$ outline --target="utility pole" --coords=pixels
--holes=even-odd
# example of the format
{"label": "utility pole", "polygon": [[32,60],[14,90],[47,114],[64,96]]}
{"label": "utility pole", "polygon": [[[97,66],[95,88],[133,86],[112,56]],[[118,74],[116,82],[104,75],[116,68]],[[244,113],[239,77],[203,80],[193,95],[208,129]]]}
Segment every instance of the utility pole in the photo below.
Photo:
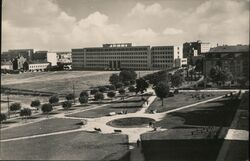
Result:
{"label": "utility pole", "polygon": [[73,91],[74,101],[74,105],[75,103],[75,91],[74,82],[73,85]]}

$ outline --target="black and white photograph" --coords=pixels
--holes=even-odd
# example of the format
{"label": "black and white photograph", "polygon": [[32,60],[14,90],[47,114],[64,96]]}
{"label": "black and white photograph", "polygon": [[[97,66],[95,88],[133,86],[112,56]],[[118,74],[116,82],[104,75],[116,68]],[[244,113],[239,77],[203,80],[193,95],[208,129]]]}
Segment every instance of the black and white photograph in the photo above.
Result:
{"label": "black and white photograph", "polygon": [[249,56],[250,0],[1,0],[1,95],[0,118],[0,160],[10,160],[71,161],[75,160],[84,161],[249,161]]}

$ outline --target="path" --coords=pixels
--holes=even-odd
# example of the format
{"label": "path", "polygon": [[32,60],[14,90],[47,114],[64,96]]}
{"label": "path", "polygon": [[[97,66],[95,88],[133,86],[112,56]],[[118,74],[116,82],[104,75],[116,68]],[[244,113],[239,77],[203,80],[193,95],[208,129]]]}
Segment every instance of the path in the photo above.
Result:
{"label": "path", "polygon": [[[165,115],[169,113],[181,110],[202,104],[222,98],[224,96],[221,96],[207,100],[189,105],[170,110],[160,113],[153,114],[145,113],[145,112],[152,102],[155,100],[156,96],[150,96],[148,100],[148,104],[144,103],[142,109],[139,111],[135,113],[130,113],[125,115],[121,115],[107,116],[96,118],[81,118],[65,116],[65,114],[64,113],[55,115],[52,117],[57,118],[69,118],[83,120],[87,120],[87,124],[81,127],[83,128],[79,129],[76,129],[80,131],[88,131],[92,132],[95,131],[94,128],[99,128],[101,129],[101,133],[114,133],[114,129],[118,129],[122,130],[122,134],[124,134],[128,135],[129,141],[129,143],[136,143],[137,140],[140,139],[140,135],[143,133],[152,131],[153,129],[152,128],[148,126],[133,128],[117,128],[107,125],[108,122],[117,119],[133,117],[144,117],[151,118],[157,121],[158,121],[162,120]],[[37,135],[32,136],[22,137],[20,139],[26,139],[45,136],[51,135],[55,135],[72,132],[75,132],[76,130],[67,130],[69,131],[64,131],[53,133]],[[103,105],[79,111],[75,111],[71,113],[70,114],[89,110],[103,107],[104,105]],[[17,141],[18,139],[19,138],[13,138],[12,141],[16,139]],[[168,129],[159,129],[163,131]],[[1,142],[5,141],[7,140],[1,140]]]}

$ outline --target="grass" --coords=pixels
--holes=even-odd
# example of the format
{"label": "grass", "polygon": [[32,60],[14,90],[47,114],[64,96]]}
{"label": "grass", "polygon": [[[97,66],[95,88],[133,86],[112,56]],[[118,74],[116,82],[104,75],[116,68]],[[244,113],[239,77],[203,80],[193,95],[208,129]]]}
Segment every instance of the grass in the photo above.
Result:
{"label": "grass", "polygon": [[1,130],[1,140],[6,139],[19,137],[35,135],[39,134],[43,134],[61,131],[76,129],[80,128],[80,125],[77,125],[82,121],[78,120],[69,119],[57,118],[52,118],[54,119],[49,119],[42,121],[34,123],[21,126],[13,128],[3,130],[2,132]]}
{"label": "grass", "polygon": [[115,103],[95,109],[91,109],[86,111],[73,114],[67,116],[83,118],[92,118],[101,117],[109,115],[110,112],[114,112],[118,113],[125,110],[128,113],[134,113],[140,109],[143,103],[143,101],[139,102],[135,102],[125,103]]}
{"label": "grass", "polygon": [[[1,159],[6,160],[60,160],[102,160],[106,157],[114,153],[118,153],[125,154],[128,150],[128,145],[126,144],[128,141],[127,136],[123,135],[111,134],[102,134],[83,132],[75,132],[73,133],[66,133],[68,134],[50,136],[14,141],[1,143]],[[117,160],[121,158],[115,158]]]}
{"label": "grass", "polygon": [[[110,84],[109,83],[109,79],[110,75],[114,73],[118,73],[118,71],[63,71],[59,71],[55,72],[42,72],[30,73],[26,73],[15,75],[4,75],[1,79],[2,86],[7,87],[21,89],[26,89],[42,91],[47,91],[51,92],[52,91],[58,93],[72,93],[73,89],[73,82],[75,86],[75,91],[76,95],[79,95],[82,90],[85,90],[91,88],[89,87],[93,87]],[[154,71],[141,71],[140,74],[141,76]]]}
{"label": "grass", "polygon": [[135,127],[149,125],[150,122],[154,122],[155,120],[150,118],[140,117],[133,117],[129,118],[125,118],[113,120],[107,123],[109,125],[114,127],[123,128]]}
{"label": "grass", "polygon": [[[147,111],[148,112],[150,112],[152,110],[157,110],[157,112],[163,112],[169,110],[170,110],[183,106],[188,105],[202,101],[210,99],[218,96],[223,95],[226,93],[224,92],[215,92],[214,91],[213,96],[208,97],[206,96],[205,98],[201,99],[200,100],[196,98],[192,98],[192,95],[196,95],[195,94],[199,95],[201,93],[180,93],[176,95],[173,97],[169,97],[164,99],[164,104],[162,107],[162,101],[158,98],[155,99],[155,100],[150,106]],[[205,93],[205,95],[207,94],[209,93]]]}
{"label": "grass", "polygon": [[222,99],[215,101],[210,102],[200,105],[199,105],[186,109],[171,113],[165,116],[164,119],[156,123],[155,125],[158,126],[166,128],[172,128],[180,126],[212,126],[227,127],[230,125],[236,110],[237,106],[239,102],[237,101],[232,101],[228,98],[222,98]]}

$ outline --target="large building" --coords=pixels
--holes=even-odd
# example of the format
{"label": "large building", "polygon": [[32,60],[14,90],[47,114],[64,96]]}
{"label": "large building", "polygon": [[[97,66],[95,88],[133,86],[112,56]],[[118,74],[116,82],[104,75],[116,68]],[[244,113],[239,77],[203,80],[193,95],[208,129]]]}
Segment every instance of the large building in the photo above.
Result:
{"label": "large building", "polygon": [[11,61],[16,58],[16,57],[21,56],[27,59],[32,59],[32,55],[34,54],[34,50],[32,49],[17,49],[13,50],[8,50],[7,52],[3,52],[1,55],[1,62]]}
{"label": "large building", "polygon": [[87,69],[100,70],[112,70],[127,69],[140,70],[163,69],[172,68],[176,66],[180,66],[181,62],[178,64],[175,63],[175,59],[182,59],[182,51],[181,47],[173,46],[157,46],[150,48],[150,46],[132,46],[132,43],[121,43],[117,44],[103,44],[103,47],[96,47],[86,48],[72,49],[72,69],[75,70]]}
{"label": "large building", "polygon": [[209,52],[206,53],[204,58],[203,61],[203,69],[205,76],[209,76],[210,72],[213,67],[218,66],[225,70],[229,70],[233,75],[234,79],[239,79],[244,77],[249,79],[249,45],[243,45],[229,46],[226,45],[222,46],[218,46],[214,48],[211,48]]}

